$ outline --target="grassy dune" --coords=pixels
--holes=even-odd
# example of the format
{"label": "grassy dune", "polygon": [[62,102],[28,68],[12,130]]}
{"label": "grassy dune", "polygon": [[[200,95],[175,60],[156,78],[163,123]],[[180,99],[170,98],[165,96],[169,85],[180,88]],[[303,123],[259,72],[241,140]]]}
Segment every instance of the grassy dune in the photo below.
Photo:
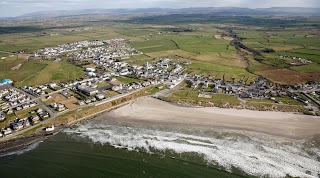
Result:
{"label": "grassy dune", "polygon": [[180,102],[192,104],[199,102],[209,102],[214,103],[215,106],[217,106],[221,107],[226,104],[235,105],[240,105],[240,101],[235,97],[230,95],[220,94],[216,94],[212,95],[212,98],[199,98],[198,96],[199,92],[193,91],[179,91],[171,94],[171,96],[164,98],[161,99],[172,102]]}

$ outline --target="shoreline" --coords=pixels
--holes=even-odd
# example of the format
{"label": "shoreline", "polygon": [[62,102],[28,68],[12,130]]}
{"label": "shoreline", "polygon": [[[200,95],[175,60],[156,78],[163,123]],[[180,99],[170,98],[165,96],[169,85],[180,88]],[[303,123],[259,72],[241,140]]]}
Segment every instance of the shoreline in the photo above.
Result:
{"label": "shoreline", "polygon": [[226,129],[238,131],[247,131],[266,134],[294,139],[302,139],[309,138],[320,133],[320,117],[314,116],[301,115],[294,113],[267,111],[255,111],[244,109],[233,109],[210,107],[197,107],[179,106],[175,103],[170,103],[150,97],[143,97],[134,101],[129,105],[124,106],[105,114],[105,117],[111,117],[127,121],[144,121],[156,123],[177,124],[186,124],[191,126],[209,127],[213,128]]}
{"label": "shoreline", "polygon": [[131,101],[129,101],[116,106],[111,107],[106,109],[93,114],[91,114],[89,115],[78,119],[70,122],[65,125],[68,125],[63,128],[65,128],[70,127],[81,122],[82,121],[88,120],[94,118],[101,116],[105,115],[104,114],[109,112],[113,110],[124,106],[130,104],[130,102],[134,102],[135,100]]}
{"label": "shoreline", "polygon": [[[41,130],[27,136],[23,136],[11,139],[1,142],[0,143],[0,155],[6,153],[15,151],[29,146],[37,142],[42,141],[49,138],[50,137],[55,135],[62,131],[64,129],[69,128],[83,121],[103,116],[106,113],[110,112],[110,111],[126,105],[134,101],[128,101],[128,102],[120,104],[120,105],[109,108],[91,115],[87,116],[68,123],[66,124],[62,124],[56,127],[55,131],[49,132],[47,133]],[[8,147],[5,146],[9,145],[8,146]]]}
{"label": "shoreline", "polygon": [[[297,140],[309,138],[315,135],[320,134],[320,130],[314,133],[306,136],[300,136],[296,134],[290,133],[266,131],[261,128],[252,129],[252,128],[241,126],[234,126],[233,124],[223,123],[223,119],[228,119],[230,123],[230,117],[239,117],[243,119],[255,119],[260,114],[267,116],[266,119],[273,119],[281,121],[291,120],[289,116],[293,116],[292,120],[296,120],[302,117],[317,119],[316,126],[320,127],[320,117],[301,115],[297,113],[293,113],[273,111],[256,111],[245,109],[225,108],[181,105],[177,103],[168,102],[148,96],[144,96],[121,104],[113,107],[108,108],[98,112],[70,122],[66,124],[62,124],[57,126],[56,130],[50,133],[44,133],[43,131],[39,131],[30,135],[20,137],[0,143],[0,153],[3,153],[20,149],[29,146],[36,142],[49,138],[49,137],[58,133],[64,129],[69,128],[83,121],[95,118],[106,117],[132,122],[142,122],[150,124],[168,124],[180,126],[183,125],[194,128],[205,128],[221,130],[228,130],[236,132],[250,132],[282,137],[284,138]],[[206,120],[209,118],[197,120],[197,117],[201,118],[204,114],[213,114],[224,117],[217,120]],[[191,112],[191,117],[195,116],[194,110],[198,110],[200,115],[194,118],[190,118],[190,110]],[[171,117],[166,119],[166,108]],[[18,146],[11,144],[15,142],[19,144]],[[214,122],[212,121],[221,121],[222,123]],[[5,145],[11,145],[7,149]],[[248,121],[246,124],[251,125]],[[176,118],[172,118],[172,116],[176,116]],[[276,124],[273,128],[277,128]],[[180,110],[184,111],[182,114]],[[160,110],[162,112],[156,112]]]}
{"label": "shoreline", "polygon": [[60,132],[62,130],[60,129],[49,133],[41,133],[39,132],[28,136],[15,138],[15,139],[5,141],[0,144],[0,156],[6,153],[14,152],[14,151],[22,149],[20,148],[25,148],[38,142],[43,141],[52,136]]}

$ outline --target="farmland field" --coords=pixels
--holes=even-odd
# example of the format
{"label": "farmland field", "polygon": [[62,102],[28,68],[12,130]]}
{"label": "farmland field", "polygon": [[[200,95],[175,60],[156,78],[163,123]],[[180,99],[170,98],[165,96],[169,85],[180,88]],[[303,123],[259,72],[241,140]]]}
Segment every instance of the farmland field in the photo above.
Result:
{"label": "farmland field", "polygon": [[200,36],[202,37],[194,36],[182,36],[173,39],[179,48],[186,51],[195,53],[212,52],[224,52],[228,53],[235,52],[235,50],[233,46],[229,47],[229,42],[227,41],[221,40],[217,40],[212,36]]}
{"label": "farmland field", "polygon": [[292,67],[290,68],[296,71],[307,73],[317,72],[320,73],[320,64],[308,64],[310,65],[306,65],[300,66]]}
{"label": "farmland field", "polygon": [[[284,17],[238,17],[195,15],[182,16],[177,13],[154,17],[139,17],[135,16],[119,17],[111,20],[107,17],[96,17],[92,20],[78,18],[70,19],[60,19],[56,22],[46,21],[37,25],[29,21],[19,24],[3,23],[0,29],[0,57],[8,57],[7,52],[17,52],[21,51],[32,54],[38,49],[76,41],[85,40],[120,38],[125,38],[131,41],[130,45],[146,54],[120,60],[141,66],[147,62],[152,62],[154,58],[167,57],[181,61],[193,61],[192,65],[187,67],[187,71],[193,74],[199,73],[208,76],[219,78],[224,74],[228,80],[233,76],[238,80],[252,81],[260,75],[274,82],[285,83],[303,83],[312,80],[319,81],[320,45],[320,34],[317,29],[318,21],[316,17],[308,19],[297,19],[293,21]],[[8,60],[0,60],[1,66],[6,73],[1,73],[1,78],[11,78],[16,81],[18,85],[30,84],[36,80],[38,85],[51,80],[71,80],[83,76],[83,72],[77,67],[73,67],[65,62],[58,64],[47,61],[39,62],[32,60],[27,62],[19,69],[25,73],[7,70],[20,63],[11,61],[9,56]],[[288,64],[294,60],[280,59],[278,55],[287,55],[291,57],[298,57],[312,61],[313,64],[298,66],[292,66]],[[253,54],[236,48],[231,43],[235,36],[240,38],[240,42],[249,49],[255,50],[258,54]],[[41,70],[47,73],[53,73],[48,75],[36,75]],[[26,70],[23,66],[33,66],[33,71]],[[275,52],[268,53],[264,52],[265,49],[273,49]],[[71,74],[64,74],[67,69]],[[289,75],[287,78],[282,75]]]}
{"label": "farmland field", "polygon": [[248,81],[248,82],[256,80],[258,76],[248,72],[247,70],[241,68],[216,64],[214,64],[206,62],[194,62],[190,65],[185,67],[188,69],[186,70],[193,74],[202,74],[205,76],[211,77],[217,79],[222,79],[224,74],[225,75],[225,79],[231,81],[231,78],[234,77],[236,82],[237,81]]}
{"label": "farmland field", "polygon": [[156,40],[152,39],[150,40],[140,41],[132,43],[132,46],[141,51],[145,53],[159,52],[160,51],[173,50],[178,49],[178,48],[174,42],[172,40],[168,39],[164,39]]}

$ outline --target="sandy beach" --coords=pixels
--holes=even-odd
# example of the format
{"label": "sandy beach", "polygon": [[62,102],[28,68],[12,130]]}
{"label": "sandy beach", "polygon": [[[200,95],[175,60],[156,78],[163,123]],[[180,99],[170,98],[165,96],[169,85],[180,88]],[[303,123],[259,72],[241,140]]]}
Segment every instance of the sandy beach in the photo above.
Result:
{"label": "sandy beach", "polygon": [[183,124],[187,124],[197,126],[231,129],[232,130],[250,131],[268,134],[295,139],[301,139],[308,138],[317,134],[320,134],[320,117],[312,116],[300,115],[292,113],[273,112],[265,111],[238,110],[236,109],[208,108],[200,108],[182,107],[156,99],[149,97],[143,97],[129,104],[107,113],[108,116],[117,118],[141,121]]}
{"label": "sandy beach", "polygon": [[[2,153],[0,147],[0,156],[18,155],[41,147],[43,152],[45,144],[54,144],[46,150],[51,154],[65,154],[66,145],[78,147],[80,143],[90,144],[90,150],[86,150],[85,154],[90,153],[95,146],[101,151],[105,148],[112,146],[114,151],[127,150],[126,153],[149,153],[153,155],[166,156],[173,158],[186,159],[189,155],[191,160],[198,157],[201,164],[223,167],[226,171],[231,172],[233,167],[240,170],[249,175],[260,177],[297,177],[305,177],[316,178],[320,173],[319,151],[320,139],[320,118],[289,113],[213,108],[193,107],[186,107],[180,106],[149,97],[143,97],[110,111],[99,114],[94,118],[89,117],[83,118],[88,120],[79,123],[68,128],[64,128],[62,132],[42,143],[36,139],[31,138],[27,142],[20,140],[7,142],[7,146],[2,145],[4,149]],[[62,144],[63,150],[55,149],[58,143]],[[59,137],[63,140],[51,142]],[[22,147],[14,147],[17,143]],[[97,155],[96,151],[91,155]],[[70,154],[74,157],[74,151]],[[12,149],[7,148],[12,145]],[[87,157],[92,160],[91,156]]]}

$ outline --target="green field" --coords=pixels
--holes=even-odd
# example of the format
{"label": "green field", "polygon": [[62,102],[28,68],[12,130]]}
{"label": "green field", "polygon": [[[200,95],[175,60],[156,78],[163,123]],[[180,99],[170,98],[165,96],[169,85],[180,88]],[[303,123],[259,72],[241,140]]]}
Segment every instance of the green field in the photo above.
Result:
{"label": "green field", "polygon": [[3,57],[7,57],[9,55],[6,53],[0,52],[0,58]]}
{"label": "green field", "polygon": [[[84,40],[107,39],[119,37],[123,37],[122,35],[118,34],[113,31],[109,29],[96,29],[92,31],[73,32],[69,31],[74,28],[69,29],[65,29],[61,27],[64,30],[48,30],[44,29],[43,31],[36,32],[25,32],[10,34],[0,34],[1,39],[0,44],[0,51],[5,51],[12,52],[23,51],[27,53],[33,53],[34,51],[42,48],[55,46],[61,44]],[[53,36],[47,35],[41,36],[42,32],[54,33],[58,33],[58,36]]]}
{"label": "green field", "polygon": [[190,52],[194,53],[219,52],[227,52],[225,53],[231,52],[235,52],[235,50],[233,46],[229,47],[229,43],[228,41],[220,40],[215,39],[213,36],[199,36],[201,37],[195,36],[178,36],[180,37],[176,37],[173,39],[180,49]]}
{"label": "green field", "polygon": [[[68,63],[66,59],[59,61],[61,62],[47,61],[49,60],[42,61],[35,59],[31,60],[10,58],[12,59],[7,59],[0,62],[0,70],[1,68],[0,78],[5,78],[12,79],[15,83],[16,86],[31,86],[31,85],[35,86],[43,84],[47,84],[54,81],[66,81],[81,78],[84,74],[83,69],[74,65]],[[16,70],[12,70],[11,68],[19,64],[23,64],[20,68]]]}
{"label": "green field", "polygon": [[151,34],[155,34],[153,33],[155,32],[149,29],[145,29],[135,28],[134,29],[130,28],[131,29],[122,29],[116,30],[117,33],[127,36],[137,37],[138,36],[147,36]]}
{"label": "green field", "polygon": [[[30,79],[31,78],[36,75],[45,68],[47,67],[47,64],[45,63],[40,63],[36,61],[29,61],[25,59],[16,59],[16,57],[11,57],[13,58],[8,58],[5,60],[1,60],[0,63],[0,78],[2,79],[7,78],[19,83],[19,82]],[[20,64],[22,64],[22,66],[17,70],[10,69],[16,66]]]}
{"label": "green field", "polygon": [[172,102],[182,102],[192,104],[203,101],[205,102],[209,102],[213,103],[217,106],[221,106],[225,104],[238,105],[240,104],[240,101],[235,97],[231,95],[219,94],[214,94],[213,93],[212,98],[199,98],[198,96],[199,92],[193,91],[178,91],[173,93],[168,97],[162,99]]}
{"label": "green field", "polygon": [[127,84],[136,82],[140,82],[144,81],[139,79],[127,77],[121,76],[123,77],[116,77],[116,79],[122,83]]}
{"label": "green field", "polygon": [[152,39],[148,40],[133,42],[132,45],[133,47],[143,52],[144,53],[149,53],[162,51],[178,49],[178,48],[174,42],[172,40],[168,39],[161,39],[155,38],[157,39]]}
{"label": "green field", "polygon": [[280,54],[284,54],[290,56],[298,57],[312,61],[317,63],[320,64],[320,55],[314,54],[310,54],[298,52],[294,52],[288,51],[290,52],[284,52]]}
{"label": "green field", "polygon": [[126,62],[131,65],[143,65],[147,63],[148,62],[154,62],[155,60],[149,56],[148,56],[144,54],[140,54],[142,55],[138,55],[132,56],[126,59],[122,59],[119,61],[123,61]]}
{"label": "green field", "polygon": [[206,62],[192,62],[192,64],[187,66],[186,67],[188,72],[196,74],[203,74],[203,75],[217,79],[222,79],[224,73],[225,75],[225,79],[231,81],[231,77],[235,77],[235,81],[240,81],[240,80],[244,81],[247,80],[248,82],[253,81],[255,81],[258,76],[254,75],[255,74],[250,73],[245,69],[234,67],[222,65],[214,64]]}
{"label": "green field", "polygon": [[257,99],[247,98],[243,100],[247,101],[245,102],[254,103],[260,103],[271,104],[275,104],[275,101],[273,101],[269,99]]}
{"label": "green field", "polygon": [[111,90],[107,90],[103,93],[107,94],[107,95],[112,97],[115,96],[119,95],[120,94],[116,92]]}
{"label": "green field", "polygon": [[[320,41],[319,34],[315,34],[311,29],[305,28],[298,29],[296,28],[285,28],[277,30],[272,30],[267,30],[263,29],[255,30],[235,30],[239,37],[243,38],[242,43],[247,47],[255,50],[261,54],[259,55],[248,55],[249,63],[248,71],[265,77],[272,81],[274,81],[291,84],[294,82],[289,82],[285,77],[281,79],[277,76],[290,75],[297,76],[298,80],[296,82],[301,83],[307,82],[311,80],[318,81],[320,80],[319,76],[320,72],[319,66],[320,60],[320,55],[319,51]],[[314,62],[314,64],[299,66],[292,67],[287,63],[291,62],[297,62],[290,58],[286,59],[280,59],[278,55],[287,55],[291,57],[300,57]],[[275,53],[266,53],[262,51],[267,48],[275,50]],[[280,70],[275,71],[275,69],[289,69],[292,71]],[[312,75],[306,75],[306,73],[312,73]]]}
{"label": "green field", "polygon": [[315,55],[320,56],[320,51],[315,49],[299,49],[297,50],[292,50],[291,52],[299,53],[306,54]]}
{"label": "green field", "polygon": [[127,61],[125,62],[139,60],[152,59],[150,57],[144,54],[140,54],[142,55],[136,55],[128,57],[130,58],[124,59],[120,59],[120,61]]}
{"label": "green field", "polygon": [[84,76],[84,70],[81,68],[72,64],[68,63],[67,59],[64,59],[59,62],[49,61],[44,61],[42,62],[48,65],[41,71],[42,72],[24,81],[19,83],[19,85],[31,85],[29,84],[39,85],[51,82],[52,81],[67,81],[76,79],[80,78]]}
{"label": "green field", "polygon": [[291,69],[297,71],[305,73],[313,72],[317,72],[320,73],[320,64],[308,64],[310,65],[305,65],[301,66],[291,67]]}
{"label": "green field", "polygon": [[304,103],[301,102],[290,97],[275,97],[276,99],[282,102],[284,103],[282,104],[295,105],[304,106]]}
{"label": "green field", "polygon": [[[23,22],[0,22],[0,56],[9,56],[2,51],[14,52],[21,51],[32,54],[38,49],[81,40],[88,40],[120,38],[125,38],[131,41],[130,45],[146,54],[134,56],[128,59],[121,60],[133,65],[142,65],[153,60],[153,58],[166,57],[174,58],[179,55],[185,60],[191,60],[194,64],[187,68],[190,73],[220,78],[225,73],[228,80],[234,76],[238,80],[254,80],[259,74],[273,81],[286,83],[286,80],[276,79],[270,75],[277,69],[286,69],[291,70],[292,74],[299,77],[299,83],[311,80],[320,81],[318,65],[320,61],[320,36],[318,29],[319,22],[317,17],[291,19],[286,17],[236,16],[226,16],[202,14],[172,14],[149,16],[150,15],[133,16],[129,14],[125,16],[113,17],[97,16],[92,19],[78,17],[57,19],[43,23],[35,23],[27,20]],[[18,72],[9,70],[20,62],[7,60],[0,60],[1,68],[0,78],[12,78],[19,85],[38,85],[49,81],[70,80],[84,76],[80,68],[71,66],[64,62],[60,64],[55,64],[49,61],[38,62],[33,60],[25,62]],[[225,34],[230,37],[238,36],[243,45],[260,53],[260,55],[255,55],[236,49],[226,40],[214,38],[218,34]],[[288,60],[278,59],[278,55],[286,55],[304,58],[318,64],[295,67],[288,65]],[[266,48],[273,48],[276,53],[269,53],[261,52]],[[304,75],[310,72],[315,73],[311,76]],[[280,71],[277,75],[287,74]],[[184,31],[184,29],[192,29],[192,31]],[[50,36],[55,32],[58,36]]]}

